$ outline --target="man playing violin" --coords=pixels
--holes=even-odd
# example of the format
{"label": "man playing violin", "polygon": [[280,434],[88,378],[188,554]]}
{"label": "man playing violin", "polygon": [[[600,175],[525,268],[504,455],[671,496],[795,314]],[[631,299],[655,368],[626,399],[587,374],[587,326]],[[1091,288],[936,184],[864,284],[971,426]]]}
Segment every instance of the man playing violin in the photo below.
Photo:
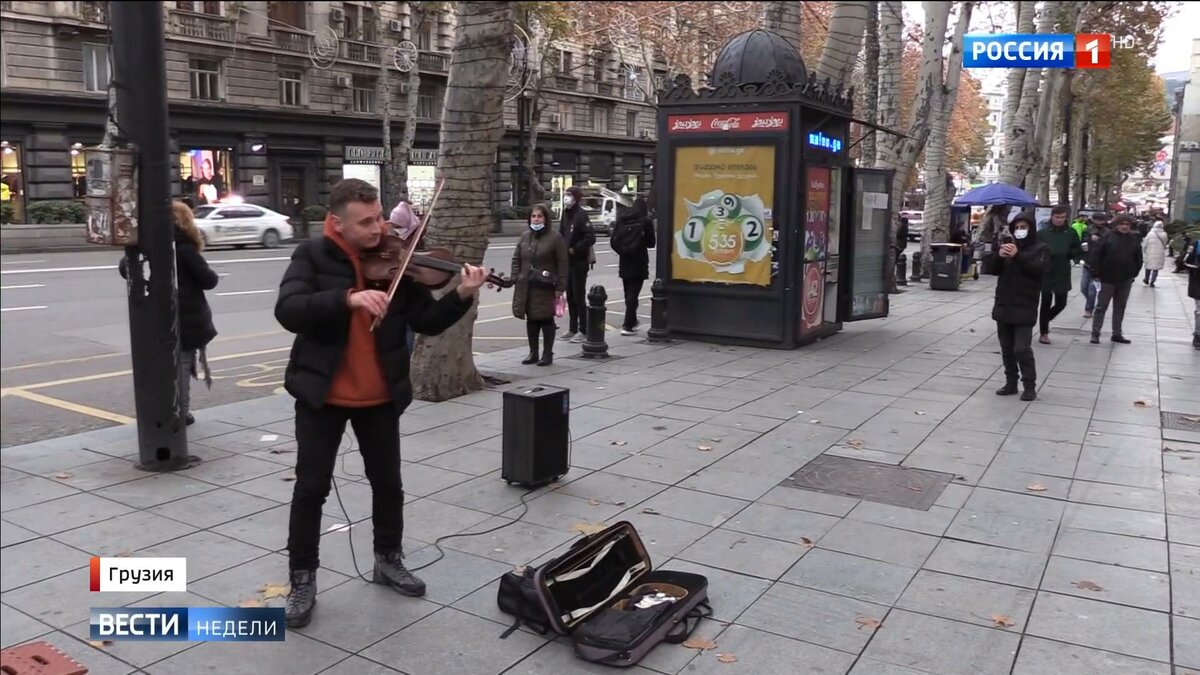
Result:
{"label": "man playing violin", "polygon": [[[366,288],[361,255],[378,246],[389,227],[385,222],[377,190],[363,180],[345,179],[333,187],[323,237],[300,242],[281,281],[275,316],[281,325],[296,336],[285,375],[285,389],[295,398],[297,451],[294,492],[290,516],[288,546],[291,589],[285,612],[288,627],[308,625],[315,603],[322,508],[329,493],[339,447],[347,422],[353,427],[373,494],[374,580],[408,596],[422,596],[426,584],[406,569],[402,554],[403,496],[400,466],[399,417],[412,401],[406,333],[409,327],[422,334],[437,336],[465,316],[486,277],[484,270],[465,264],[458,288],[435,302],[428,289],[404,278],[389,304],[387,292]],[[376,330],[370,330],[376,318],[382,318]]]}

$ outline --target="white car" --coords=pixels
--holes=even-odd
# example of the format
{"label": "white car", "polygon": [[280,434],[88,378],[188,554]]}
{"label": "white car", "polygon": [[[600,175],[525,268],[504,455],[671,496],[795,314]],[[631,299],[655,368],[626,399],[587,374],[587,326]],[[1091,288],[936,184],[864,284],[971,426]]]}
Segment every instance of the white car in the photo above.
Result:
{"label": "white car", "polygon": [[201,232],[206,244],[213,246],[258,244],[268,248],[273,248],[293,238],[293,229],[285,215],[251,204],[214,204],[198,206],[194,212],[196,223]]}

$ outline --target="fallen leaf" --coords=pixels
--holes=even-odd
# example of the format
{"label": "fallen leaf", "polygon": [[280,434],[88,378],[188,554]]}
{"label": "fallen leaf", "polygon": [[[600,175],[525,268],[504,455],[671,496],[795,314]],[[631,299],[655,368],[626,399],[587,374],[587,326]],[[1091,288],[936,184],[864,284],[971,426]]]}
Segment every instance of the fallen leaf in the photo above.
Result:
{"label": "fallen leaf", "polygon": [[923,492],[924,488],[922,486],[916,485],[906,485],[907,489],[918,492]]}
{"label": "fallen leaf", "polygon": [[697,449],[700,451],[707,452],[712,450],[712,446],[703,445],[699,445]]}
{"label": "fallen leaf", "polygon": [[847,445],[854,448],[862,448],[866,442],[862,439],[858,438],[854,438],[847,441]]}
{"label": "fallen leaf", "polygon": [[1087,580],[1072,582],[1072,585],[1082,590],[1087,590],[1095,592],[1099,592],[1104,591],[1102,587],[1095,583]]}
{"label": "fallen leaf", "polygon": [[800,543],[807,548],[811,548],[815,546],[815,543],[810,539],[806,537],[801,537]]}
{"label": "fallen leaf", "polygon": [[74,475],[72,472],[60,472],[54,475],[55,478],[63,480],[68,479],[73,477]]}
{"label": "fallen leaf", "polygon": [[326,533],[333,532],[337,532],[349,530],[352,526],[350,524],[334,523],[328,529],[327,527]]}
{"label": "fallen leaf", "polygon": [[999,614],[992,614],[990,619],[996,627],[1010,627],[1015,625],[1015,623],[1010,617]]}
{"label": "fallen leaf", "polygon": [[627,445],[627,441],[613,441],[612,440],[611,445],[618,446],[623,446]]}
{"label": "fallen leaf", "polygon": [[1134,401],[1134,406],[1141,408],[1152,407],[1152,402],[1147,399],[1139,399]]}
{"label": "fallen leaf", "polygon": [[594,534],[603,531],[607,527],[602,523],[579,522],[569,526],[568,531],[586,535]]}
{"label": "fallen leaf", "polygon": [[237,606],[244,608],[248,608],[263,607],[265,603],[261,600],[257,599],[244,599],[239,602]]}
{"label": "fallen leaf", "polygon": [[1027,485],[1027,490],[1037,492],[1046,491],[1047,488],[1044,485],[1038,484]]}
{"label": "fallen leaf", "polygon": [[739,544],[747,543],[745,539],[743,538],[739,538],[739,539],[733,542],[729,547],[729,549],[733,549],[735,547]]}
{"label": "fallen leaf", "polygon": [[654,426],[653,425],[652,430],[657,431],[662,431],[667,430],[667,426],[658,425],[660,426]]}
{"label": "fallen leaf", "polygon": [[727,653],[717,655],[717,660],[721,662],[727,664],[737,662],[737,658],[734,654],[728,653]]}
{"label": "fallen leaf", "polygon": [[1194,459],[1194,457],[1189,455],[1184,455],[1180,457],[1181,462],[1183,460],[1190,460]]}
{"label": "fallen leaf", "polygon": [[623,500],[619,500],[617,501],[612,502],[612,505],[621,506],[625,505],[627,503]]}
{"label": "fallen leaf", "polygon": [[294,450],[286,448],[279,447],[273,448],[269,450],[269,454],[282,454],[294,452]]}
{"label": "fallen leaf", "polygon": [[592,506],[599,506],[600,504],[599,500],[593,498],[588,500],[589,505]]}
{"label": "fallen leaf", "polygon": [[821,420],[817,419],[812,419],[811,421],[810,419],[810,424],[819,424]]}
{"label": "fallen leaf", "polygon": [[1200,423],[1200,416],[1183,415],[1182,420],[1192,423]]}
{"label": "fallen leaf", "polygon": [[926,415],[926,412],[924,411],[918,411],[920,410],[914,412],[914,414],[918,416],[922,416]]}
{"label": "fallen leaf", "polygon": [[686,648],[704,651],[715,649],[718,645],[710,639],[696,636],[698,637],[692,637],[682,643],[685,648]]}
{"label": "fallen leaf", "polygon": [[1101,436],[1101,433],[1097,432],[1088,432],[1088,435],[1097,437]]}
{"label": "fallen leaf", "polygon": [[719,437],[714,437],[710,439],[712,442],[719,443],[723,440]]}
{"label": "fallen leaf", "polygon": [[259,588],[259,592],[262,596],[262,600],[267,600],[275,597],[286,598],[290,590],[288,585],[284,585],[268,583]]}
{"label": "fallen leaf", "polygon": [[646,507],[648,508],[643,508],[641,512],[644,514],[655,515],[661,515],[660,512],[652,508]]}
{"label": "fallen leaf", "polygon": [[275,434],[265,434],[260,437],[260,442],[271,442],[276,440],[280,437]]}
{"label": "fallen leaf", "polygon": [[93,647],[97,649],[101,649],[113,643],[113,640],[87,640],[88,644]]}
{"label": "fallen leaf", "polygon": [[881,624],[880,621],[870,617],[862,616],[858,616],[855,620],[860,626],[860,631],[863,627],[874,629],[878,628]]}
{"label": "fallen leaf", "polygon": [[292,472],[284,476],[280,479],[287,482],[295,481],[297,478],[295,473]]}

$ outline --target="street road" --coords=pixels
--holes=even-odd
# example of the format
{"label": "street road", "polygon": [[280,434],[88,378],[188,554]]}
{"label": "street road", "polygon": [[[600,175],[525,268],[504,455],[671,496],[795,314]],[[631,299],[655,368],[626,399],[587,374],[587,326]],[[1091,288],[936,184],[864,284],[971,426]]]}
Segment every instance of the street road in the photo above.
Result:
{"label": "street road", "polygon": [[[101,251],[0,256],[0,344],[0,385],[0,448],[134,421],[126,283],[115,270],[121,254],[116,251]],[[280,390],[292,337],[277,324],[273,312],[279,282],[291,253],[291,246],[279,249],[209,250],[205,256],[221,277],[218,287],[208,294],[219,335],[207,350],[214,381],[212,391],[193,381],[192,406],[196,409],[260,397]],[[480,354],[525,344],[525,324],[511,316],[512,291],[483,288],[473,350]],[[610,297],[609,326],[619,328],[623,307],[621,284],[617,274],[617,258],[603,236],[597,244],[597,263],[587,283],[604,285]],[[486,253],[484,264],[508,275],[516,238],[496,238]],[[649,285],[643,290],[642,324],[649,328]],[[615,332],[609,333],[609,341],[625,339]]]}

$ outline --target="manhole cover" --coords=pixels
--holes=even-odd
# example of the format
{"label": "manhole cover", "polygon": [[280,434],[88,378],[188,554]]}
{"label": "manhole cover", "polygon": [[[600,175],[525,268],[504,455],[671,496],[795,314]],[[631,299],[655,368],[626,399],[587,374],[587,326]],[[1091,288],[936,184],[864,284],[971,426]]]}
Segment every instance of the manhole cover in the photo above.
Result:
{"label": "manhole cover", "polygon": [[953,474],[904,467],[822,454],[794,473],[790,480],[783,481],[781,485],[791,487],[853,497],[870,501],[928,511],[953,478]]}
{"label": "manhole cover", "polygon": [[1200,432],[1200,413],[1195,413],[1189,414],[1163,411],[1161,413],[1162,427],[1182,431],[1189,431]]}

